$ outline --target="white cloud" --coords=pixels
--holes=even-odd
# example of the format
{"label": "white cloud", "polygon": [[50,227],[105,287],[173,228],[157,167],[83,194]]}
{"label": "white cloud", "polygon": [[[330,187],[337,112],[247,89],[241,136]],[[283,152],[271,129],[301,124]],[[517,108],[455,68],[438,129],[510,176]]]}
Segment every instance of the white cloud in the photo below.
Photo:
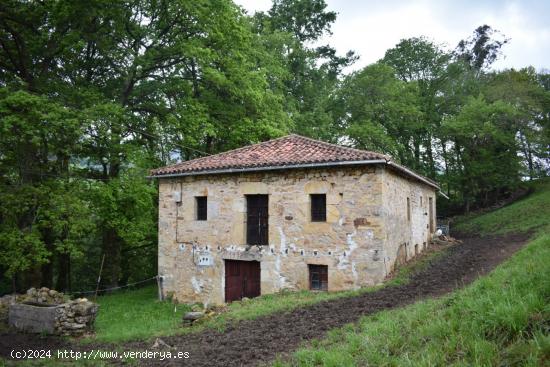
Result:
{"label": "white cloud", "polygon": [[[342,54],[351,49],[359,55],[360,59],[352,69],[358,69],[376,61],[383,57],[386,50],[392,47],[402,39],[424,35],[438,43],[446,44],[450,48],[454,48],[459,41],[470,36],[476,27],[487,24],[499,30],[512,40],[503,50],[506,57],[496,62],[494,67],[499,69],[511,67],[519,68],[531,65],[538,69],[550,67],[550,24],[545,17],[550,11],[550,3],[531,1],[518,2],[514,1],[503,2],[483,0],[451,1],[424,0],[410,1],[388,0],[384,1],[336,0],[328,0],[328,9],[338,12],[338,17],[332,28],[333,35],[324,37],[320,42],[331,44]],[[251,13],[258,10],[268,10],[271,4],[270,0],[236,0],[236,3],[242,6]]]}

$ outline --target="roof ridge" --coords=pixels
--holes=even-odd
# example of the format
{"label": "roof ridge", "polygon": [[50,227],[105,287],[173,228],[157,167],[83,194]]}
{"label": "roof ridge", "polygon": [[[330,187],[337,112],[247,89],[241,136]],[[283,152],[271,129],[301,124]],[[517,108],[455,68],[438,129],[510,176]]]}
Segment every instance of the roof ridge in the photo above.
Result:
{"label": "roof ridge", "polygon": [[[294,146],[299,150],[309,146],[310,152],[324,152],[333,156],[331,158],[317,157],[311,157],[310,162],[342,161],[361,160],[357,157],[373,156],[386,161],[390,161],[391,157],[380,153],[359,149],[331,143],[292,133],[280,137],[252,144],[210,155],[196,158],[169,165],[151,170],[153,175],[169,171],[193,170],[200,171],[215,167],[221,167],[228,166],[222,162],[227,160],[234,161],[228,165],[259,166],[275,164],[278,156],[281,160],[280,163],[285,164],[289,164],[293,161],[310,161],[304,156],[300,156],[300,152],[295,153],[299,158],[294,157],[287,161],[282,161],[285,155],[279,150],[282,145]],[[260,157],[270,151],[271,156],[276,159],[254,162],[250,162],[250,157],[257,153]],[[190,167],[195,165],[195,169]],[[303,153],[308,154],[305,150]]]}
{"label": "roof ridge", "polygon": [[391,157],[385,154],[372,151],[355,148],[342,145],[326,142],[322,140],[314,139],[313,138],[300,135],[296,134],[291,134],[287,136],[289,136],[293,135],[300,138],[318,143],[334,148],[345,149],[359,153],[370,153],[379,155],[384,156],[387,160],[391,160]]}

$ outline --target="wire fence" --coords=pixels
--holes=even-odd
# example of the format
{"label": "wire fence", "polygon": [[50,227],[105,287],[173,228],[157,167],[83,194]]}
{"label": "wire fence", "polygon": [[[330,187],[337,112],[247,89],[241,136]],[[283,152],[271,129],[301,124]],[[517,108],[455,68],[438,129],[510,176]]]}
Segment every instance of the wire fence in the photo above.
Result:
{"label": "wire fence", "polygon": [[156,276],[139,281],[120,286],[99,289],[97,290],[81,291],[69,292],[73,295],[80,295],[91,294],[107,292],[124,289],[127,288],[141,284],[143,284],[152,280],[157,280],[158,282],[159,277],[158,275]]}

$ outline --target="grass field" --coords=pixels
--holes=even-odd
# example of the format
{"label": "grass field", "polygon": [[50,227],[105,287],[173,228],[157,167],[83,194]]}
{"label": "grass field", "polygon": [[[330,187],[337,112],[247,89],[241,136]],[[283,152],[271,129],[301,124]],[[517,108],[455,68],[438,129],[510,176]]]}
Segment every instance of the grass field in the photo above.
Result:
{"label": "grass field", "polygon": [[455,220],[454,228],[459,231],[492,234],[497,234],[526,232],[530,231],[542,233],[543,232],[550,233],[550,179],[546,179],[531,183],[533,193],[522,199],[493,212],[460,217]]}
{"label": "grass field", "polygon": [[[277,312],[282,312],[309,305],[321,301],[351,296],[379,289],[379,286],[350,291],[334,292],[314,292],[308,291],[286,292],[258,297],[244,302],[233,302],[227,306],[227,311],[191,327],[182,327],[181,322],[182,315],[191,309],[191,306],[182,304],[175,305],[169,302],[158,302],[156,286],[149,286],[136,290],[132,290],[99,297],[100,310],[95,325],[95,337],[84,340],[84,342],[98,341],[111,342],[119,342],[128,340],[152,338],[158,336],[192,332],[207,328],[214,328],[222,330],[231,323],[246,319],[252,319]],[[384,286],[388,286],[406,283],[411,274],[425,266],[429,260],[441,255],[442,251],[425,253],[416,260],[402,267]]]}
{"label": "grass field", "polygon": [[167,330],[175,330],[180,326],[182,314],[190,310],[188,305],[177,305],[176,309],[172,303],[157,301],[157,290],[156,285],[135,290],[125,291],[104,296],[98,297],[100,308],[95,326],[97,338],[102,341],[115,341],[146,338],[161,334]]}
{"label": "grass field", "polygon": [[486,277],[479,279],[467,288],[440,299],[422,301],[402,309],[382,312],[372,316],[362,318],[359,323],[334,330],[323,340],[317,341],[293,354],[292,358],[275,362],[276,366],[495,366],[541,366],[550,365],[550,182],[546,180],[534,185],[535,192],[522,200],[494,212],[460,219],[459,229],[484,234],[493,234],[513,232],[534,232],[533,237],[526,247]]}

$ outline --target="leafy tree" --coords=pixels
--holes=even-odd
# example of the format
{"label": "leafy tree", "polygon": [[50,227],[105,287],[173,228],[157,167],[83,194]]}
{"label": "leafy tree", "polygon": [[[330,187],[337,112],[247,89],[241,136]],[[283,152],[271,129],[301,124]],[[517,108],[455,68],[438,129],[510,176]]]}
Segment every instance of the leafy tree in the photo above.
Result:
{"label": "leafy tree", "polygon": [[491,73],[484,89],[485,94],[490,101],[504,101],[514,106],[518,110],[518,115],[515,121],[516,138],[520,147],[519,151],[524,158],[526,167],[526,176],[532,179],[536,177],[545,176],[548,169],[548,164],[550,140],[543,132],[548,129],[548,116],[550,109],[550,93],[539,84],[535,70],[531,68],[527,68],[517,71],[512,69],[497,73]]}
{"label": "leafy tree", "polygon": [[356,73],[351,74],[345,81],[339,96],[341,105],[345,106],[341,114],[339,123],[345,130],[354,145],[360,148],[378,151],[394,156],[400,162],[409,166],[415,166],[413,141],[422,127],[420,121],[422,116],[418,106],[418,92],[416,83],[406,83],[396,78],[394,69],[384,64],[373,64]]}
{"label": "leafy tree", "polygon": [[357,59],[352,51],[341,57],[332,46],[318,44],[322,36],[330,33],[336,14],[328,10],[325,0],[275,0],[270,11],[249,16],[229,0],[167,1],[78,2],[5,0],[0,6],[0,229],[0,271],[19,289],[38,284],[73,290],[94,287],[101,260],[105,256],[103,287],[123,284],[156,274],[156,239],[157,198],[154,183],[145,179],[148,169],[178,160],[185,160],[268,139],[292,131],[328,141],[341,142],[390,154],[398,161],[442,182],[455,205],[466,208],[488,205],[512,190],[525,175],[534,178],[549,174],[550,110],[548,73],[528,69],[493,72],[487,70],[508,40],[488,26],[481,26],[451,54],[422,36],[403,40],[378,62],[346,77],[343,70]]}
{"label": "leafy tree", "polygon": [[[13,111],[5,112],[6,128],[10,133],[2,140],[6,147],[16,147],[20,151],[1,155],[0,160],[13,176],[1,178],[8,184],[21,180],[38,185],[44,181],[42,176],[26,172],[39,170],[53,176],[76,176],[97,181],[91,188],[90,206],[99,216],[96,223],[99,231],[96,239],[106,256],[104,285],[116,285],[125,279],[120,255],[126,248],[141,245],[144,240],[155,241],[149,232],[155,217],[154,206],[129,205],[120,193],[128,179],[123,178],[136,164],[135,157],[144,155],[147,167],[168,163],[178,156],[189,160],[204,151],[212,153],[283,134],[288,129],[289,119],[282,107],[284,99],[282,90],[272,87],[269,54],[263,41],[253,32],[248,18],[231,1],[163,2],[136,1],[109,3],[98,1],[78,3],[52,1],[26,2],[12,0],[2,4],[0,27],[0,78],[7,100],[17,97],[32,101],[32,105],[16,108],[28,115],[26,128],[34,134],[14,146],[15,130],[10,127]],[[44,124],[43,111],[65,115]],[[148,184],[140,183],[140,194],[147,196]],[[144,225],[128,228],[124,225],[134,220]],[[118,213],[123,223],[114,221],[109,213]],[[56,140],[57,130],[68,130]],[[44,131],[33,131],[37,126],[45,127]],[[23,217],[32,218],[30,209]],[[134,210],[142,211],[138,219]]]}
{"label": "leafy tree", "polygon": [[284,32],[290,33],[301,43],[309,41],[314,41],[326,33],[330,33],[331,24],[336,20],[336,13],[332,11],[326,11],[327,6],[324,0],[302,0],[298,1],[282,0],[274,0],[272,6],[268,12],[269,19],[272,28]]}
{"label": "leafy tree", "polygon": [[[11,92],[8,88],[1,88],[0,95],[0,169],[4,174],[0,183],[0,200],[3,204],[3,210],[0,219],[4,264],[7,276],[13,276],[18,272],[29,270],[34,274],[28,278],[30,282],[43,282],[50,285],[54,279],[50,268],[44,265],[44,280],[40,275],[40,267],[50,261],[58,253],[70,253],[77,248],[75,236],[82,224],[79,215],[71,217],[72,210],[80,206],[77,194],[61,180],[58,182],[54,179],[67,173],[71,154],[77,143],[81,130],[75,112],[45,97],[35,95],[23,90]],[[67,204],[76,200],[77,204]]]}
{"label": "leafy tree", "polygon": [[510,39],[506,37],[498,31],[487,25],[477,27],[472,36],[467,39],[460,41],[455,50],[455,57],[459,60],[463,61],[473,69],[478,72],[489,67],[502,53],[502,48],[505,44],[509,43]]}
{"label": "leafy tree", "polygon": [[413,138],[415,161],[414,167],[432,178],[436,177],[436,162],[434,140],[441,121],[440,105],[442,101],[440,94],[447,77],[447,68],[451,59],[451,55],[443,50],[438,46],[424,37],[401,40],[394,48],[388,50],[381,61],[394,69],[397,77],[405,82],[417,82],[419,93],[419,104],[422,115],[422,128],[417,130],[417,134]]}
{"label": "leafy tree", "polygon": [[278,41],[278,46],[271,49],[276,52],[271,57],[278,60],[286,71],[282,80],[286,96],[285,106],[293,121],[293,131],[305,135],[326,140],[336,141],[339,133],[334,125],[334,102],[332,98],[339,85],[342,74],[344,68],[352,64],[356,59],[354,53],[350,51],[344,56],[338,56],[335,49],[328,45],[311,47],[323,34],[330,34],[330,28],[336,17],[336,13],[326,10],[327,5],[324,0],[276,0],[267,13],[259,12],[255,14],[254,19],[255,27],[260,37]]}
{"label": "leafy tree", "polygon": [[457,159],[452,173],[461,186],[461,193],[466,213],[473,205],[477,200],[482,205],[487,205],[491,199],[500,197],[504,190],[513,190],[518,184],[520,180],[520,159],[517,154],[518,149],[517,145],[515,124],[518,117],[518,110],[508,103],[501,101],[489,102],[481,97],[470,97],[457,115],[445,119],[442,127],[444,133],[451,137],[454,142],[453,148],[457,154]]}

